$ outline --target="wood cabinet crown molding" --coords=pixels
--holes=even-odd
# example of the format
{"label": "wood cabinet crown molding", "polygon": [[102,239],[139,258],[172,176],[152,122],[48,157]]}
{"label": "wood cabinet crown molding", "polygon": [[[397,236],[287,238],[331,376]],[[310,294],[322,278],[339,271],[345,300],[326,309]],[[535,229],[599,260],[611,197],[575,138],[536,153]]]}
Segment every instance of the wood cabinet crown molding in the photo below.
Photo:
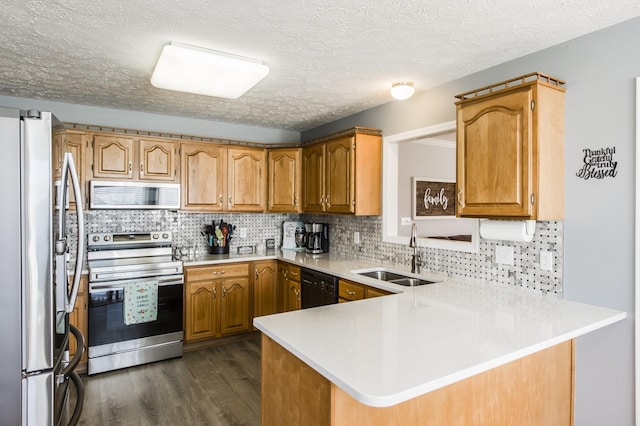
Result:
{"label": "wood cabinet crown molding", "polygon": [[564,97],[565,89],[561,87],[564,81],[538,73],[532,73],[459,95],[460,101],[456,102],[457,116],[457,204],[456,215],[460,217],[480,217],[510,219],[550,220],[562,220],[564,215]]}

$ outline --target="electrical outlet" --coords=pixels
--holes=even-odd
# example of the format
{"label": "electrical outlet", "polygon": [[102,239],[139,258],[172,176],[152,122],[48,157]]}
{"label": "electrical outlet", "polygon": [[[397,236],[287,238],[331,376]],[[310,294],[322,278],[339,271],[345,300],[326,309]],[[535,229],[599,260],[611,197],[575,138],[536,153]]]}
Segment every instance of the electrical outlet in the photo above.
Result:
{"label": "electrical outlet", "polygon": [[401,220],[401,226],[410,226],[412,225],[412,221],[410,217],[402,217]]}
{"label": "electrical outlet", "polygon": [[513,265],[514,261],[514,252],[513,247],[509,246],[495,246],[495,257],[496,263],[501,264]]}
{"label": "electrical outlet", "polygon": [[247,228],[242,227],[241,229],[240,227],[240,238],[247,238]]}
{"label": "electrical outlet", "polygon": [[551,271],[553,270],[553,257],[552,252],[548,251],[541,251],[540,254],[540,267],[542,270]]}
{"label": "electrical outlet", "polygon": [[354,231],[353,238],[353,243],[356,244],[360,244],[360,235],[358,231]]}

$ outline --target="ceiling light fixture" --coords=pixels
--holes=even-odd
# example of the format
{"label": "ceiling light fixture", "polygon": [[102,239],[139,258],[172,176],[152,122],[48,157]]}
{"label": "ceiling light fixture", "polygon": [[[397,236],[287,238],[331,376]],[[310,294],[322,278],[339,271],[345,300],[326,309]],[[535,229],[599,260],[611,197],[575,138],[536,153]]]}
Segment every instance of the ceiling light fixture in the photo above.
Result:
{"label": "ceiling light fixture", "polygon": [[154,87],[170,90],[231,99],[237,99],[263,79],[269,72],[269,68],[260,61],[235,55],[175,42],[170,43],[163,48],[151,78],[151,83]]}
{"label": "ceiling light fixture", "polygon": [[397,82],[392,84],[391,89],[391,94],[395,99],[400,100],[405,100],[409,98],[414,94],[415,90],[413,82],[408,81],[406,82]]}

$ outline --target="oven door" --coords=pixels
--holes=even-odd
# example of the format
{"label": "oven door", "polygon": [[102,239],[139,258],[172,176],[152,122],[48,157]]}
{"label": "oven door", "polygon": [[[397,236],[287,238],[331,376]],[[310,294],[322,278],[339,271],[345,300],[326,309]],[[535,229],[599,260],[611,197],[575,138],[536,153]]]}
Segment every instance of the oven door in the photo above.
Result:
{"label": "oven door", "polygon": [[151,279],[119,281],[99,283],[91,283],[89,291],[88,324],[88,336],[89,356],[92,357],[92,348],[133,340],[177,332],[181,334],[183,330],[183,275],[178,276],[158,278],[158,311],[156,320],[137,324],[125,325],[124,316],[124,286],[137,281],[145,281]]}

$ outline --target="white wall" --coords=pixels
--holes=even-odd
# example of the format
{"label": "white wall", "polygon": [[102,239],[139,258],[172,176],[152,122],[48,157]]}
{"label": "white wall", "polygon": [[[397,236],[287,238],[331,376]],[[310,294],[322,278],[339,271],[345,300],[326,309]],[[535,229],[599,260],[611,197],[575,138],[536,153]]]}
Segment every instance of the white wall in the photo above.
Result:
{"label": "white wall", "polygon": [[53,112],[60,121],[109,127],[124,128],[167,133],[254,142],[269,143],[294,142],[299,141],[300,136],[299,132],[254,126],[162,115],[131,111],[111,109],[58,102],[5,96],[0,96],[0,106],[28,109],[36,109]]}
{"label": "white wall", "polygon": [[[640,58],[636,44],[640,37],[640,18],[629,21],[463,78],[437,88],[417,94],[409,101],[396,101],[303,133],[302,141],[356,125],[381,128],[386,136],[455,119],[454,95],[460,93],[534,71],[544,72],[567,81],[565,134],[565,148],[564,295],[568,299],[624,310],[628,313],[628,319],[578,339],[577,346],[575,425],[634,425],[634,259],[635,77],[640,75]],[[584,180],[575,176],[583,163],[583,148],[615,147],[619,173],[615,178]]]}

